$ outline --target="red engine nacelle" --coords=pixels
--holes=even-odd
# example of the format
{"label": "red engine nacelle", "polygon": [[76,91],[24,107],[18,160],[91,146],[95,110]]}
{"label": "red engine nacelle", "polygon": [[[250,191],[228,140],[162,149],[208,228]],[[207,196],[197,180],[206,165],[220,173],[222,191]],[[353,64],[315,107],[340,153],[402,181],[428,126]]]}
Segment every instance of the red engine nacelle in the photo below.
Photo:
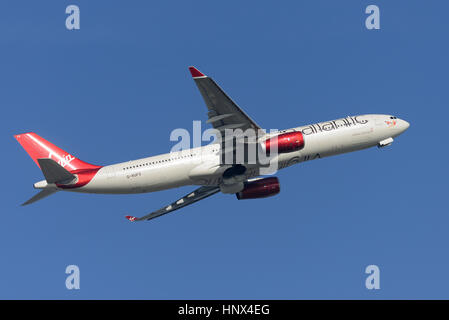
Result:
{"label": "red engine nacelle", "polygon": [[305,144],[304,139],[302,132],[294,132],[290,132],[278,135],[278,136],[268,139],[264,142],[265,144],[265,149],[267,153],[268,153],[277,146],[277,153],[286,153],[296,151],[303,149]]}
{"label": "red engine nacelle", "polygon": [[268,177],[270,178],[265,178],[245,183],[243,191],[236,193],[237,199],[241,200],[244,199],[250,199],[263,198],[273,196],[280,192],[280,186],[279,181],[277,177]]}

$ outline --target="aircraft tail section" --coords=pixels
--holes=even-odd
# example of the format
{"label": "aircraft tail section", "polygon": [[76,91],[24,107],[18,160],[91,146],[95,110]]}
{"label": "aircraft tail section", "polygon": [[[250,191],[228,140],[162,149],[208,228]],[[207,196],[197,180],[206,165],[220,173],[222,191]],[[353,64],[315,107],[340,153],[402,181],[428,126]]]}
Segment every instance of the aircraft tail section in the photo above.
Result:
{"label": "aircraft tail section", "polygon": [[46,180],[36,183],[34,187],[42,190],[24,203],[23,202],[22,206],[30,204],[40,200],[58,191],[54,184],[68,184],[77,180],[76,176],[65,169],[55,161],[53,159],[45,158],[38,158],[37,161],[39,165]]}
{"label": "aircraft tail section", "polygon": [[30,132],[28,133],[19,134],[14,136],[21,145],[37,165],[42,169],[39,159],[52,159],[63,168],[70,172],[86,169],[97,169],[101,166],[92,165],[81,160],[44,139],[35,133]]}

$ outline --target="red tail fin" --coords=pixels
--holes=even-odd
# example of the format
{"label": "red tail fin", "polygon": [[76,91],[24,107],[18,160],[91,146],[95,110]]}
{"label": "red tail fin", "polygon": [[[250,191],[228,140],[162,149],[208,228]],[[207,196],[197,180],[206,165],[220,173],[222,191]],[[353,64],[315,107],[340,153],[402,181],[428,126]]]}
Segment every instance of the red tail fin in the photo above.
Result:
{"label": "red tail fin", "polygon": [[29,133],[20,134],[14,136],[21,145],[30,156],[33,160],[39,166],[37,159],[44,158],[50,158],[54,160],[60,164],[64,168],[71,172],[82,169],[96,169],[101,167],[84,162],[80,160],[72,155],[61,149],[44,139],[35,133],[31,132]]}

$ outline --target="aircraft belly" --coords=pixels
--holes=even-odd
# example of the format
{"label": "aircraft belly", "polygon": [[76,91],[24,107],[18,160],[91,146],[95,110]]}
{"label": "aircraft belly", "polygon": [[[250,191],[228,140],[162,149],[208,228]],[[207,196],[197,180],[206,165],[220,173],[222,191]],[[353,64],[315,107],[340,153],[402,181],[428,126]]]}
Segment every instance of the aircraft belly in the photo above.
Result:
{"label": "aircraft belly", "polygon": [[349,131],[333,132],[328,132],[317,135],[307,136],[305,140],[305,147],[299,151],[288,153],[280,154],[276,160],[272,162],[272,167],[276,168],[276,162],[279,170],[301,162],[317,159],[354,151],[375,146],[379,140],[378,135],[372,130],[368,128],[367,130],[355,132],[348,130]]}
{"label": "aircraft belly", "polygon": [[192,184],[186,173],[187,169],[180,165],[174,166],[146,168],[126,171],[119,168],[115,168],[111,171],[105,170],[101,172],[88,184],[81,188],[75,189],[71,191],[91,193],[118,194],[143,193],[163,190],[182,186]]}
{"label": "aircraft belly", "polygon": [[173,188],[179,187],[191,184],[191,181],[186,173],[186,169],[180,166],[171,167],[163,168],[142,173],[142,178],[136,181],[134,187],[143,192],[150,192],[163,190]]}

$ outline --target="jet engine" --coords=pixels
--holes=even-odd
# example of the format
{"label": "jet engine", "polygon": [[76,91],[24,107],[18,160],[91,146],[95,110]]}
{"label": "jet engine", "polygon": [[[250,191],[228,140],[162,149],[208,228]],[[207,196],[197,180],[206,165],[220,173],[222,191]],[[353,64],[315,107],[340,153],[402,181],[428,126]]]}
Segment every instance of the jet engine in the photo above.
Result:
{"label": "jet engine", "polygon": [[229,194],[233,194],[241,191],[244,187],[244,182],[246,179],[245,173],[246,171],[246,167],[239,164],[226,169],[222,176],[223,180],[222,184],[220,184],[220,189],[222,193]]}
{"label": "jet engine", "polygon": [[305,144],[304,139],[302,132],[296,131],[292,132],[284,133],[266,140],[262,144],[262,148],[264,148],[267,154],[269,153],[277,148],[277,153],[285,153],[297,151],[303,149]]}
{"label": "jet engine", "polygon": [[244,187],[242,191],[236,193],[237,200],[250,199],[263,198],[273,196],[280,192],[280,186],[279,181],[277,177],[271,177],[267,178],[262,178],[250,181],[244,183]]}

